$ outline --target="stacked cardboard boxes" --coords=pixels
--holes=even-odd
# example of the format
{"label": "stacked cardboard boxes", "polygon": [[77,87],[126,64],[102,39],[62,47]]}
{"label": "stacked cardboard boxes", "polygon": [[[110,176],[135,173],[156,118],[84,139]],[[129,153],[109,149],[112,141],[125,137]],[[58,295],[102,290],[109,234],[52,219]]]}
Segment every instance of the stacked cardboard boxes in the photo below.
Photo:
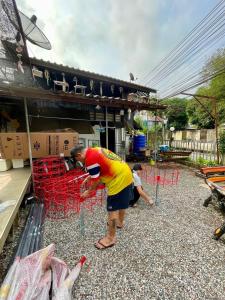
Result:
{"label": "stacked cardboard boxes", "polygon": [[[58,155],[62,154],[65,156],[70,156],[70,152],[71,148],[79,142],[79,136],[77,132],[55,132],[53,133],[49,132],[45,133],[41,132],[35,132],[30,134],[31,138],[32,158],[38,158],[50,155]],[[25,159],[29,158],[28,135],[27,133],[0,133],[0,158],[5,159]]]}

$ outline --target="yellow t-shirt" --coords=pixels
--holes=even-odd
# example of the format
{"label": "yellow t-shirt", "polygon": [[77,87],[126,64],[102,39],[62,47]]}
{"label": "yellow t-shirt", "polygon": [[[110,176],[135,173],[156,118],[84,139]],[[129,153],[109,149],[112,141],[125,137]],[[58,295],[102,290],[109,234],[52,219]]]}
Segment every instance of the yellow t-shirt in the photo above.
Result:
{"label": "yellow t-shirt", "polygon": [[128,165],[118,156],[110,150],[103,148],[98,147],[94,148],[88,148],[86,154],[85,165],[89,173],[93,179],[100,179],[105,184],[108,189],[108,195],[115,195],[121,191],[133,182],[132,173]]}

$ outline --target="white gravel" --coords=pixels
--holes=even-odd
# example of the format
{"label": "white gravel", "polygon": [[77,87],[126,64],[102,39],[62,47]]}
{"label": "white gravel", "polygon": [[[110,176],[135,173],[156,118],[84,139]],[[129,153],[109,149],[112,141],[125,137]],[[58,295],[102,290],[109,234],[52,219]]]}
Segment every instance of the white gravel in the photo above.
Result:
{"label": "white gravel", "polygon": [[[118,230],[117,243],[114,247],[102,251],[98,250],[92,244],[106,233],[106,212],[105,207],[95,207],[94,212],[85,212],[85,236],[81,235],[78,216],[62,221],[53,221],[46,219],[44,241],[46,246],[53,241],[56,245],[57,256],[66,261],[71,269],[83,254],[87,256],[87,263],[84,267],[80,276],[73,289],[73,299],[180,299],[220,299],[225,299],[225,247],[223,239],[216,241],[211,238],[213,230],[223,222],[223,216],[211,205],[207,208],[202,206],[204,199],[210,194],[203,180],[195,176],[192,170],[182,167],[180,179],[177,186],[170,186],[160,187],[160,207],[149,208],[141,199],[137,208],[128,209],[125,227],[123,230]],[[145,188],[154,196],[155,187],[144,184]]]}

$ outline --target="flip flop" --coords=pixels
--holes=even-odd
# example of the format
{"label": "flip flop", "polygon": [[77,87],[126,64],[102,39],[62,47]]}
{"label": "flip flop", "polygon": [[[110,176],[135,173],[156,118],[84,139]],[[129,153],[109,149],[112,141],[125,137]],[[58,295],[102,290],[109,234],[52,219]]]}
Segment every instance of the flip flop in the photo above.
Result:
{"label": "flip flop", "polygon": [[[93,245],[99,250],[103,250],[111,247],[115,245],[115,243],[111,244],[107,246],[102,243],[101,240],[103,239],[101,239],[96,243]],[[97,243],[102,246],[102,248],[98,247],[97,244]]]}

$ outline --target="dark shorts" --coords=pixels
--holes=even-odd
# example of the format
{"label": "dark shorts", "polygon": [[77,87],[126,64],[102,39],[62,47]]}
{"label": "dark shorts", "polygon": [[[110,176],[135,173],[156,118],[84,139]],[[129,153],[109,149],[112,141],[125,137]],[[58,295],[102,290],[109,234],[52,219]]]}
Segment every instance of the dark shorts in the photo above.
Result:
{"label": "dark shorts", "polygon": [[129,207],[129,203],[132,198],[133,200],[133,183],[125,188],[117,194],[113,195],[107,197],[107,211],[116,211],[122,209],[126,209]]}
{"label": "dark shorts", "polygon": [[132,206],[139,200],[140,196],[139,191],[138,193],[137,187],[134,187],[133,192],[133,199],[131,199],[129,205]]}

